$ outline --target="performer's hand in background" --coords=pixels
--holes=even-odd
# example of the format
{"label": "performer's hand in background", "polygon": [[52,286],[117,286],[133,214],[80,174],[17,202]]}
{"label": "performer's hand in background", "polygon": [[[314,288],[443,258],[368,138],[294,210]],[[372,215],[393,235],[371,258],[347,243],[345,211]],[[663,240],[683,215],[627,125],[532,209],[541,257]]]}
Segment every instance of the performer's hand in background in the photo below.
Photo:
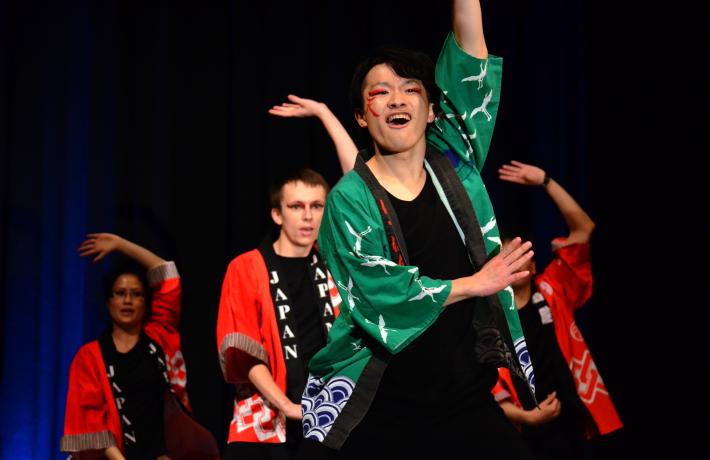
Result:
{"label": "performer's hand in background", "polygon": [[503,180],[524,185],[542,185],[545,177],[545,171],[538,167],[533,165],[529,165],[518,161],[513,160],[510,164],[505,164],[498,170],[500,179]]}
{"label": "performer's hand in background", "polygon": [[97,254],[93,261],[96,262],[102,259],[107,255],[117,249],[118,249],[123,239],[117,235],[109,233],[92,233],[87,235],[87,239],[81,243],[78,249],[80,256],[85,257]]}
{"label": "performer's hand in background", "polygon": [[289,102],[285,102],[280,105],[276,105],[269,109],[269,113],[276,116],[285,117],[308,117],[315,116],[320,117],[324,111],[328,110],[327,106],[323,103],[310,99],[302,98],[292,94],[288,95]]}

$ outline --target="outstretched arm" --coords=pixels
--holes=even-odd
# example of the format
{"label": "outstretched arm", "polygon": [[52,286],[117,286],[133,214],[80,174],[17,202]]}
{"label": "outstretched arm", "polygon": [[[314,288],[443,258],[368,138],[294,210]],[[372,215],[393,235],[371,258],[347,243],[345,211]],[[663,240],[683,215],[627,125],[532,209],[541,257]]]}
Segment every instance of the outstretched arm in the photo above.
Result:
{"label": "outstretched arm", "polygon": [[[584,243],[588,242],[594,229],[595,225],[589,216],[563,187],[553,179],[549,179],[545,189],[548,194],[559,209],[569,228],[569,235],[566,240],[566,244],[579,243]],[[538,167],[513,160],[511,164],[503,165],[499,170],[500,179],[511,182],[526,185],[544,185],[545,171]]]}
{"label": "outstretched arm", "polygon": [[454,0],[452,18],[454,35],[459,46],[467,53],[479,59],[484,59],[488,57],[488,51],[486,45],[483,31],[481,7],[479,0]]}
{"label": "outstretched arm", "polygon": [[314,116],[319,118],[335,145],[341,168],[344,174],[350,171],[354,166],[355,160],[358,150],[355,144],[346,130],[338,119],[332,112],[325,103],[303,98],[293,95],[288,95],[289,102],[274,106],[269,111],[270,114],[282,117],[307,117]]}
{"label": "outstretched arm", "polygon": [[144,266],[147,270],[166,263],[166,261],[150,251],[140,246],[117,235],[109,233],[92,233],[87,235],[87,239],[81,243],[78,249],[80,256],[90,256],[96,254],[93,261],[96,262],[102,259],[110,253],[117,250],[127,256]]}

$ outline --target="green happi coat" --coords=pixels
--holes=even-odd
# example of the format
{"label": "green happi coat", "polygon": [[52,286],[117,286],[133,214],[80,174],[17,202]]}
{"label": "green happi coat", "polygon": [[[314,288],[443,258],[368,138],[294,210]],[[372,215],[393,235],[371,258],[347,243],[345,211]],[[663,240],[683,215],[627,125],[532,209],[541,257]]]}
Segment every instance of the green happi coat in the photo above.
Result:
{"label": "green happi coat", "polygon": [[[329,195],[319,234],[319,248],[338,287],[343,302],[340,315],[331,328],[326,346],[311,359],[309,380],[302,399],[304,436],[319,441],[332,448],[340,448],[350,432],[366,413],[390,357],[404,348],[436,321],[451,290],[451,280],[439,280],[420,275],[417,267],[407,265],[407,260],[395,254],[404,242],[394,239],[386,223],[393,221],[397,229],[396,214],[384,211],[385,204],[373,195],[373,178],[359,158],[360,166],[342,178]],[[440,103],[442,112],[427,130],[428,149],[425,165],[468,250],[473,266],[478,268],[500,250],[501,243],[491,203],[480,174],[488,151],[499,105],[502,59],[491,56],[482,61],[464,53],[450,33],[436,64],[436,82],[442,91]],[[493,327],[495,336],[485,339],[486,332],[478,330],[479,342],[486,342],[476,349],[479,360],[513,368],[521,375],[521,368],[532,385],[534,379],[515,305],[512,287],[508,287],[496,296],[477,299],[474,322]],[[512,357],[511,346],[515,349],[518,362]]]}

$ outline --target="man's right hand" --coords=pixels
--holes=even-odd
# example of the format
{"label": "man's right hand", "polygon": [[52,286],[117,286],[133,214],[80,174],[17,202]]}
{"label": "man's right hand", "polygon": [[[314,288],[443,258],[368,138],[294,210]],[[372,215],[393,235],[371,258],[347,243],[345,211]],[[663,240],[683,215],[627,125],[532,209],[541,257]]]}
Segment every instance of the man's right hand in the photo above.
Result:
{"label": "man's right hand", "polygon": [[296,420],[302,420],[302,410],[300,405],[294,403],[290,402],[282,409],[287,419]]}

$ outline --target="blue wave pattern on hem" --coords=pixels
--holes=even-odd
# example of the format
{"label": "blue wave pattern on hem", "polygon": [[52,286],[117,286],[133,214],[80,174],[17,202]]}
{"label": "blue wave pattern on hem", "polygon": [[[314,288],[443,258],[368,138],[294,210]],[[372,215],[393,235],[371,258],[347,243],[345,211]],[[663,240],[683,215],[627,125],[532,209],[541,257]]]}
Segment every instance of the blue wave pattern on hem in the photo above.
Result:
{"label": "blue wave pattern on hem", "polygon": [[355,387],[355,382],[349,378],[340,376],[331,380],[325,385],[323,379],[311,377],[310,375],[302,399],[303,427],[304,437],[322,442],[325,438],[350,397]]}
{"label": "blue wave pattern on hem", "polygon": [[535,392],[535,376],[532,364],[527,346],[523,336],[514,345],[517,357],[523,371],[533,392]]}

